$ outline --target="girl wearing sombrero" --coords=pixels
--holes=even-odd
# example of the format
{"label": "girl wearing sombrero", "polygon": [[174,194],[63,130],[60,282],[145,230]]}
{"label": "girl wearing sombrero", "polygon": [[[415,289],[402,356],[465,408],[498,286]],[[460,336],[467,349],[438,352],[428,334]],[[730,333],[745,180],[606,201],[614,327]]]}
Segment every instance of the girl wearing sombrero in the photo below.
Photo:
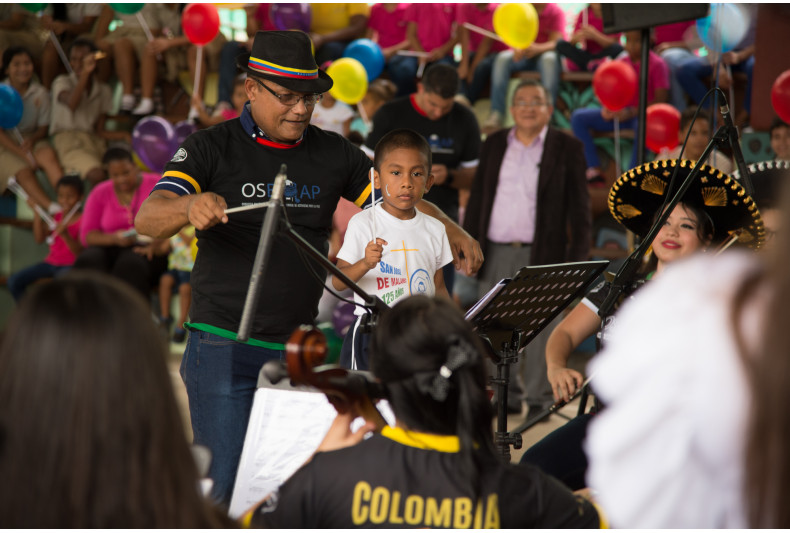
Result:
{"label": "girl wearing sombrero", "polygon": [[[652,244],[652,256],[641,272],[642,282],[662,273],[669,264],[702,251],[712,250],[724,243],[738,242],[753,248],[760,248],[765,236],[762,221],[755,204],[736,180],[707,165],[702,165],[698,176],[657,234]],[[695,165],[687,160],[665,160],[646,163],[623,174],[612,187],[608,200],[610,211],[614,218],[628,229],[640,236],[646,235],[657,217],[669,190],[673,171],[677,168],[676,182],[672,187],[672,196]],[[603,281],[589,293],[565,318],[552,333],[547,343],[546,353],[548,377],[556,400],[567,400],[582,384],[584,379],[581,373],[567,367],[570,354],[588,337],[598,331],[602,324],[597,310],[608,295],[608,286]],[[567,465],[575,460],[566,454],[556,462],[559,471],[551,471],[556,447],[548,439],[543,447],[540,443],[525,453],[521,461],[538,462],[562,479],[570,470]],[[574,488],[583,487],[586,461],[580,447],[573,447],[578,454],[573,479],[563,479]],[[584,435],[587,419],[580,417],[573,421],[579,442]],[[606,326],[611,327],[611,320]]]}

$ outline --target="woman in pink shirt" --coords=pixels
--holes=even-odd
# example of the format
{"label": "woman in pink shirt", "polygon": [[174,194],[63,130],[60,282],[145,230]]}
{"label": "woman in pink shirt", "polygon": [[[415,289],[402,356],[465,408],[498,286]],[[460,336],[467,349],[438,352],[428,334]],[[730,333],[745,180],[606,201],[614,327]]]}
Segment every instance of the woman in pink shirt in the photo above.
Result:
{"label": "woman in pink shirt", "polygon": [[81,268],[94,269],[109,273],[125,281],[140,291],[148,299],[151,288],[167,268],[167,240],[144,241],[134,230],[134,219],[140,207],[161,176],[154,174],[141,174],[135,165],[130,152],[118,147],[107,150],[102,162],[110,178],[94,187],[87,199],[81,225],[80,240],[85,249],[78,257],[74,265],[75,269]]}

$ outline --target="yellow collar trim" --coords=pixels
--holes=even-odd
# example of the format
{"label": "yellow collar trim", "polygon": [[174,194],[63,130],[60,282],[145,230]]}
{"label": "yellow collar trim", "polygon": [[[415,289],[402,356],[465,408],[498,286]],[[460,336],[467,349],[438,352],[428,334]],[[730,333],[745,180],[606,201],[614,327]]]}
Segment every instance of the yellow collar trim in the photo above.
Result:
{"label": "yellow collar trim", "polygon": [[412,447],[449,453],[457,453],[460,449],[460,443],[458,437],[453,435],[441,435],[422,433],[389,426],[385,426],[381,431],[381,435],[401,444]]}

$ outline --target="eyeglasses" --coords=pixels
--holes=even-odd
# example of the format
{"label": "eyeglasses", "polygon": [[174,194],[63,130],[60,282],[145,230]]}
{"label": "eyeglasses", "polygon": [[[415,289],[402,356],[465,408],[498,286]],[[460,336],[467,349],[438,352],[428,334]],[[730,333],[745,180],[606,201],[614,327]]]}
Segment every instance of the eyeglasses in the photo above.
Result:
{"label": "eyeglasses", "polygon": [[517,101],[513,103],[513,107],[521,108],[522,107],[529,107],[527,108],[537,107],[537,108],[546,106],[547,104],[541,101],[533,101],[529,102],[523,101]]}
{"label": "eyeglasses", "polygon": [[304,101],[305,106],[311,107],[320,101],[323,95],[319,93],[314,94],[300,95],[291,93],[281,94],[276,93],[258,79],[251,76],[251,78],[264,88],[279,100],[282,105],[292,107],[298,104],[300,100]]}

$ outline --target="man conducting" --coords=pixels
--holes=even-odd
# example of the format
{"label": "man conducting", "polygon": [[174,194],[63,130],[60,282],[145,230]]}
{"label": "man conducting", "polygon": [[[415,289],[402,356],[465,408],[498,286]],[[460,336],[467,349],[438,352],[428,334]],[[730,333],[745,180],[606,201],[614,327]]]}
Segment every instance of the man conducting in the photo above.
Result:
{"label": "man conducting", "polygon": [[[188,223],[197,227],[198,252],[192,276],[193,295],[188,341],[180,370],[186,385],[195,442],[209,447],[213,454],[210,476],[214,481],[214,497],[226,504],[230,499],[260,368],[266,361],[282,359],[284,343],[298,325],[313,323],[323,286],[310,271],[317,267],[302,259],[295,245],[282,235],[275,237],[254,316],[250,340],[243,344],[235,341],[255,257],[264,209],[225,214],[225,209],[268,200],[275,176],[284,162],[287,166],[288,179],[284,197],[285,213],[296,231],[316,248],[326,253],[333,212],[341,196],[363,207],[371,195],[368,174],[371,163],[363,153],[339,135],[308,125],[315,105],[334,82],[316,66],[308,35],[297,31],[257,32],[250,53],[238,56],[237,65],[249,75],[244,84],[249,101],[240,117],[188,136],[166,167],[162,178],[142,206],[135,222],[139,233],[162,238],[171,236]],[[417,207],[445,223],[457,265],[476,272],[483,260],[479,245],[432,204],[423,202]]]}

